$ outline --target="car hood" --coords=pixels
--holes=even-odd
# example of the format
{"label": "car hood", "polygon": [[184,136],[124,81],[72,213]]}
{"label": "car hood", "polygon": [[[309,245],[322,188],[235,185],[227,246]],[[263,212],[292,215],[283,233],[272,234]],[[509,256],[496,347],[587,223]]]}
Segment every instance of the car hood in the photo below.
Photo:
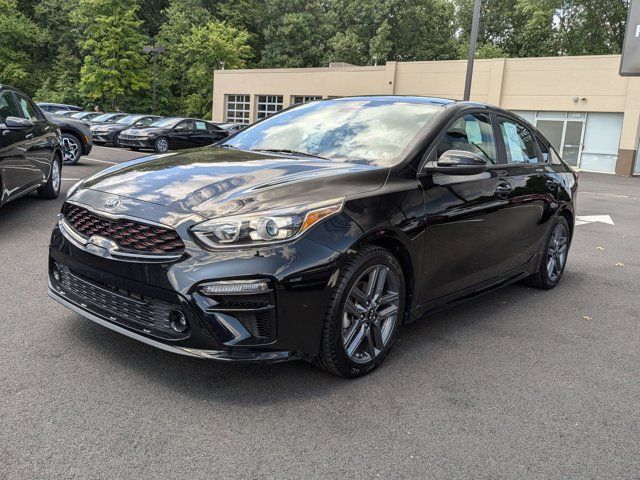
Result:
{"label": "car hood", "polygon": [[190,211],[208,218],[279,208],[359,194],[380,188],[387,178],[389,168],[315,158],[253,152],[211,147],[185,151],[185,152],[138,159],[106,170],[90,178],[82,184],[82,189],[87,189],[169,207],[176,213]]}

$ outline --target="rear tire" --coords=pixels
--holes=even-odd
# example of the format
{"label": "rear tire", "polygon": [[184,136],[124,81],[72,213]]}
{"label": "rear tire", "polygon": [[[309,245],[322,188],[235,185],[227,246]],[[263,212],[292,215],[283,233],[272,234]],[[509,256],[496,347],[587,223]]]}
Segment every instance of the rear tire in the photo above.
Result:
{"label": "rear tire", "polygon": [[319,356],[314,360],[317,365],[333,375],[349,378],[355,378],[368,374],[381,364],[395,342],[404,316],[406,293],[404,276],[401,266],[395,257],[386,249],[372,246],[363,248],[348,261],[344,267],[332,294],[323,329]]}
{"label": "rear tire", "polygon": [[550,229],[545,242],[542,258],[537,272],[527,278],[528,283],[532,286],[539,289],[548,290],[554,288],[561,280],[566,264],[570,242],[570,231],[568,223],[564,217],[561,216],[556,218]]}
{"label": "rear tire", "polygon": [[61,180],[62,162],[57,154],[53,162],[49,178],[45,184],[38,188],[37,192],[41,199],[55,199],[59,196],[61,185]]}

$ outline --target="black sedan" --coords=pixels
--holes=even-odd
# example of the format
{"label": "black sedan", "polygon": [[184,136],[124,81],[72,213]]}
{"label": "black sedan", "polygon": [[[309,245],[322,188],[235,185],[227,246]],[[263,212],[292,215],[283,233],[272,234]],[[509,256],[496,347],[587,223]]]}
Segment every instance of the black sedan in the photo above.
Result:
{"label": "black sedan", "polygon": [[32,191],[36,190],[40,197],[48,199],[57,198],[60,190],[63,152],[62,151],[60,134],[56,125],[49,121],[41,110],[22,92],[8,86],[0,84],[0,206]]}
{"label": "black sedan", "polygon": [[541,290],[555,287],[561,281],[574,229],[577,177],[535,127],[509,112],[483,104],[416,97],[380,96],[316,101],[292,108],[257,123],[215,147],[138,160],[112,167],[72,188],[51,238],[49,267],[50,295],[72,310],[112,330],[167,351],[203,358],[236,361],[278,361],[303,358],[340,377],[364,376],[382,362],[404,325],[428,313],[523,279]]}
{"label": "black sedan", "polygon": [[150,126],[154,122],[162,117],[155,115],[148,115],[134,114],[132,115],[127,115],[113,122],[108,122],[100,124],[92,125],[91,130],[94,142],[98,144],[110,144],[114,146],[121,146],[119,139],[121,133],[130,128],[142,128]]}
{"label": "black sedan", "polygon": [[230,132],[207,121],[199,119],[176,117],[171,117],[158,120],[146,128],[131,128],[122,132],[119,137],[120,145],[136,150],[145,149],[152,149],[159,154],[172,150],[210,145],[229,136]]}

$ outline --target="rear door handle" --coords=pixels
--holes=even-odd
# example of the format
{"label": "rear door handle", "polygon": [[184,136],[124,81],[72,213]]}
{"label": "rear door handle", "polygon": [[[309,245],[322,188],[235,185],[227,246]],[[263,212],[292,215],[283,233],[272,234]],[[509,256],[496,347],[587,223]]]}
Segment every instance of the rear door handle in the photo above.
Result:
{"label": "rear door handle", "polygon": [[506,197],[513,191],[513,187],[507,182],[503,182],[498,185],[496,189],[495,194],[500,197]]}

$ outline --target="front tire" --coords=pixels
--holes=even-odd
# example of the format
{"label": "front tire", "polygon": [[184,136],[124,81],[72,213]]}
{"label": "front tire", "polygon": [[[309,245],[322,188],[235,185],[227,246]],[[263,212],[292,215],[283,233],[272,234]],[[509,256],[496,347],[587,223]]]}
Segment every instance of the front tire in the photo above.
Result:
{"label": "front tire", "polygon": [[406,291],[404,276],[399,262],[388,250],[378,247],[366,247],[353,256],[343,268],[331,298],[323,329],[320,354],[315,363],[333,375],[349,378],[359,377],[368,374],[381,364],[396,340],[402,322],[404,318]]}
{"label": "front tire", "polygon": [[63,161],[64,165],[72,165],[76,164],[79,160],[82,154],[82,146],[81,142],[78,137],[72,134],[68,133],[62,133],[63,157]]}
{"label": "front tire", "polygon": [[40,197],[44,199],[55,199],[59,196],[61,185],[61,177],[62,163],[57,154],[53,161],[49,178],[45,184],[38,188],[37,192]]}
{"label": "front tire", "polygon": [[536,288],[546,290],[554,288],[561,280],[566,264],[570,241],[570,231],[568,223],[565,218],[560,216],[555,219],[544,245],[543,255],[537,272],[532,275],[528,278],[528,282]]}
{"label": "front tire", "polygon": [[169,149],[169,142],[167,138],[165,137],[159,137],[155,140],[154,145],[154,151],[157,153],[164,153],[168,151]]}

